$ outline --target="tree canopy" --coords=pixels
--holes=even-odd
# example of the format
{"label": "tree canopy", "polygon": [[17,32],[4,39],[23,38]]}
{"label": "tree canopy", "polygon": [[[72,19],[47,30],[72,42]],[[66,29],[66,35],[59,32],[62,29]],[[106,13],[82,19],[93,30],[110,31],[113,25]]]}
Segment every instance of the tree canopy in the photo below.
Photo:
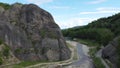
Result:
{"label": "tree canopy", "polygon": [[6,3],[0,3],[0,6],[4,8],[6,10],[10,8],[12,6]]}
{"label": "tree canopy", "polygon": [[62,31],[64,36],[69,37],[75,38],[86,39],[92,40],[104,45],[108,44],[109,40],[110,41],[115,37],[120,35],[120,13],[116,14],[112,16],[98,19],[98,20],[93,21],[87,25],[85,26],[81,26],[67,29],[63,29]]}

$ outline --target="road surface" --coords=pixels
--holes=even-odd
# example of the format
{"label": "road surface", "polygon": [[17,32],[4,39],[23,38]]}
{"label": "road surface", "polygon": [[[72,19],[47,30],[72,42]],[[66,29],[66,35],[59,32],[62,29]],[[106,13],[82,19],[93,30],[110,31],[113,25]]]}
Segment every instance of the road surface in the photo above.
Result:
{"label": "road surface", "polygon": [[[82,48],[86,45],[81,44],[80,44],[76,42],[78,44],[76,44],[78,56],[80,58],[78,60],[74,62],[69,65],[65,66],[62,67],[67,68],[94,68],[94,66],[92,62],[92,59],[86,54],[86,50],[89,50],[85,48]],[[71,42],[72,42],[72,41],[71,40]],[[87,47],[88,46],[86,46],[86,47]]]}

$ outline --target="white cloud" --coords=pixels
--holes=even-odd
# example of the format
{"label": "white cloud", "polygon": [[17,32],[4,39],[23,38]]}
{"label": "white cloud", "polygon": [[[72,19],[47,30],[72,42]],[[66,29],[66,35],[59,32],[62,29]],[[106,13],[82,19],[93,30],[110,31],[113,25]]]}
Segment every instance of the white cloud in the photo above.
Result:
{"label": "white cloud", "polygon": [[43,4],[44,3],[52,2],[54,0],[26,0],[30,3],[33,3],[39,5]]}
{"label": "white cloud", "polygon": [[95,18],[71,18],[71,19],[63,21],[56,21],[57,24],[63,29],[64,28],[68,28],[76,26],[81,26],[86,25],[92,21],[97,19]]}
{"label": "white cloud", "polygon": [[111,13],[115,13],[120,11],[98,11],[96,12],[82,12],[79,14],[100,14]]}
{"label": "white cloud", "polygon": [[[83,25],[86,25],[92,21],[97,20],[98,18],[104,17],[104,16],[109,16],[116,13],[120,12],[120,8],[115,8],[115,7],[101,7],[96,9],[95,11],[92,12],[91,10],[90,12],[81,12],[80,14],[78,14],[78,16],[75,17],[74,15],[72,18],[69,19],[62,19],[61,17],[60,18],[57,18],[57,19],[60,19],[60,20],[56,20],[56,19],[55,20],[56,20],[56,22],[63,29],[63,28],[70,28],[70,27],[74,27],[74,26],[83,26]],[[88,15],[88,17],[85,16],[85,17],[80,17],[80,16]],[[91,15],[89,15],[90,13]],[[61,21],[61,19],[63,20]],[[92,16],[92,15],[94,15]]]}
{"label": "white cloud", "polygon": [[97,8],[96,11],[91,12],[93,11],[87,12],[80,12],[80,14],[110,14],[111,13],[112,14],[120,12],[120,8],[108,7],[103,7],[101,8]]}
{"label": "white cloud", "polygon": [[114,11],[112,10],[116,11],[120,11],[120,8],[110,7],[100,7],[102,8],[98,8],[95,10],[102,11],[107,11],[105,10],[110,11]]}
{"label": "white cloud", "polygon": [[106,1],[108,0],[93,0],[95,1],[87,2],[87,4],[98,4]]}
{"label": "white cloud", "polygon": [[52,6],[49,8],[56,9],[70,9],[70,7],[66,6]]}

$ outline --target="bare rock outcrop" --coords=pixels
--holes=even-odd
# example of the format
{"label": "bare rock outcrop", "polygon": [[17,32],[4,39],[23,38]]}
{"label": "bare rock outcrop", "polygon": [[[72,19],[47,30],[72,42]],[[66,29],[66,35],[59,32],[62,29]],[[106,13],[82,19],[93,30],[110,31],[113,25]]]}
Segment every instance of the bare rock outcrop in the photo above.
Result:
{"label": "bare rock outcrop", "polygon": [[[120,50],[120,48],[119,48],[120,45],[119,43],[120,43],[120,37],[117,37],[107,45],[106,47],[104,48],[102,52],[102,57],[109,60],[113,64],[113,68],[120,68],[118,67],[118,63],[120,60],[119,52],[120,52],[119,50]],[[118,50],[119,49],[119,50]]]}
{"label": "bare rock outcrop", "polygon": [[4,43],[5,43],[9,46],[11,50],[14,54],[19,60],[32,61],[41,60],[56,61],[65,60],[70,58],[71,53],[68,47],[67,47],[64,39],[60,29],[58,25],[54,22],[53,17],[52,18],[51,14],[44,10],[33,4],[24,4],[26,5],[18,4],[14,4],[7,10],[3,10],[3,8],[0,7],[0,9],[2,9],[2,11],[0,11],[0,39],[4,41]]}

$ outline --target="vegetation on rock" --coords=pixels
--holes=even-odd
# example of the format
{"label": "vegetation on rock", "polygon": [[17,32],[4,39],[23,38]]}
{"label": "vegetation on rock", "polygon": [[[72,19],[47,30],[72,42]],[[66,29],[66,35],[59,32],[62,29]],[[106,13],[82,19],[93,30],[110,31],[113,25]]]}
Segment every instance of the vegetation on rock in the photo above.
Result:
{"label": "vegetation on rock", "polygon": [[5,46],[4,50],[3,48],[3,54],[7,59],[10,53],[9,52],[10,48],[8,46]]}
{"label": "vegetation on rock", "polygon": [[10,8],[12,6],[6,3],[0,3],[0,6],[4,8],[6,10]]}
{"label": "vegetation on rock", "polygon": [[21,48],[17,48],[15,51],[15,53],[16,53],[20,54],[22,51],[22,49]]}
{"label": "vegetation on rock", "polygon": [[4,64],[3,63],[3,61],[1,57],[0,58],[0,65]]}
{"label": "vegetation on rock", "polygon": [[[69,59],[71,55],[70,49],[67,46],[64,39],[60,29],[58,25],[55,22],[51,14],[48,12],[44,10],[38,6],[33,4],[23,4],[17,3],[9,5],[9,4],[4,3],[0,3],[0,7],[2,7],[3,11],[0,11],[3,13],[0,13],[0,44],[4,43],[8,45],[10,47],[4,46],[4,47],[2,51],[1,50],[2,56],[4,56],[6,58],[8,57],[9,59],[9,53],[14,55],[15,57],[16,58],[21,60],[19,61],[41,61],[45,60],[50,61],[60,61]],[[2,40],[4,41],[1,41]],[[2,46],[1,47],[2,49]]]}

